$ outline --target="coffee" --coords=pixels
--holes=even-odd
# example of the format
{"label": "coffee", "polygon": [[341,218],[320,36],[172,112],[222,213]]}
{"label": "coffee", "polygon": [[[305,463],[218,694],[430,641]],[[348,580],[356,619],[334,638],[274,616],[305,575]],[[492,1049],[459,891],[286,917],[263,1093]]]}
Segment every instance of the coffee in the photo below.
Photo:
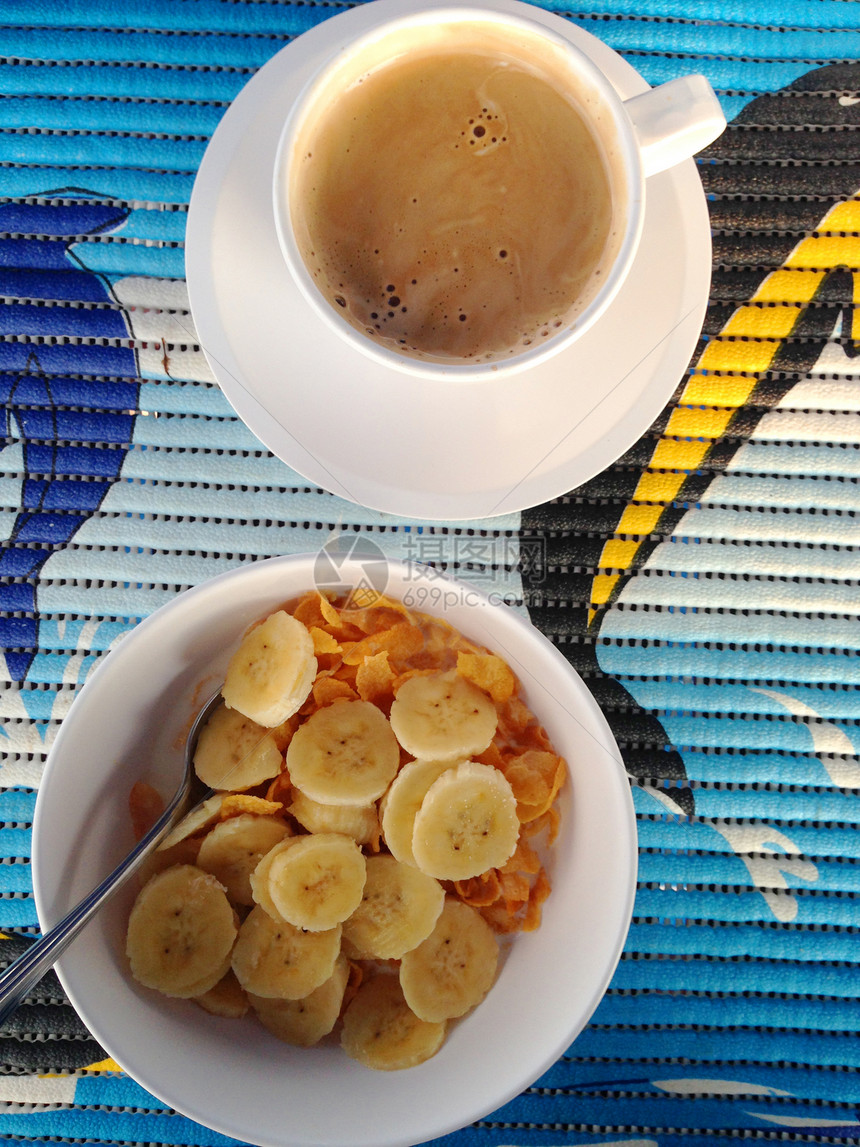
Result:
{"label": "coffee", "polygon": [[586,122],[560,62],[551,54],[489,24],[459,24],[415,36],[404,51],[355,75],[306,120],[294,145],[290,198],[291,222],[301,256],[324,298],[356,328],[402,354],[427,360],[486,362],[508,357],[565,329],[596,292],[614,256],[618,191],[611,190],[610,162]]}

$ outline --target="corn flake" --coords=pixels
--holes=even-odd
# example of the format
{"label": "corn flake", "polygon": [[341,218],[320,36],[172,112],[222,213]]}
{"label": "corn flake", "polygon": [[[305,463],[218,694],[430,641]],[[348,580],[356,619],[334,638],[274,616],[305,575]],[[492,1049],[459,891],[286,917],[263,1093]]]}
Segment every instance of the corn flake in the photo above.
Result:
{"label": "corn flake", "polygon": [[489,694],[497,705],[509,700],[513,696],[516,686],[516,679],[510,667],[499,656],[488,653],[474,653],[459,651],[457,658],[457,671],[464,677]]}

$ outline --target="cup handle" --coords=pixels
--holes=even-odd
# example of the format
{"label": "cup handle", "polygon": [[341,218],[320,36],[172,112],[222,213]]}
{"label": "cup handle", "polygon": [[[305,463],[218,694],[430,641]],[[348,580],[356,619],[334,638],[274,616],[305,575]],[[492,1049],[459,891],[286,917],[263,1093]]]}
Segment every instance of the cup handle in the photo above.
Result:
{"label": "cup handle", "polygon": [[660,172],[692,156],[715,140],[726,127],[726,119],[712,86],[704,75],[694,74],[672,80],[623,102],[630,117],[640,144],[643,172],[646,177]]}

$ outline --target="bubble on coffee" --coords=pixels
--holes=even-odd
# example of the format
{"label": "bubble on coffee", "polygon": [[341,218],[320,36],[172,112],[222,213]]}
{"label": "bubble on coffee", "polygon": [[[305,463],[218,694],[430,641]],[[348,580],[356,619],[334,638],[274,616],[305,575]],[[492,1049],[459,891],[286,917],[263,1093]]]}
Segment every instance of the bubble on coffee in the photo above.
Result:
{"label": "bubble on coffee", "polygon": [[414,50],[362,77],[332,103],[330,114],[314,119],[300,141],[290,207],[300,251],[323,296],[358,330],[403,354],[436,361],[494,361],[555,335],[591,298],[613,241],[613,201],[606,161],[578,106],[542,67],[494,44],[490,51],[483,33]]}

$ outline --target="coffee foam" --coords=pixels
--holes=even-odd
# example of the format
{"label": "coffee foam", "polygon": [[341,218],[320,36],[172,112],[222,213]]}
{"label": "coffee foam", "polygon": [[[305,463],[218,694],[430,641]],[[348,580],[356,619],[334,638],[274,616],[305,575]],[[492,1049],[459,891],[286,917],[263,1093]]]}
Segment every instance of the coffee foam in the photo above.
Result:
{"label": "coffee foam", "polygon": [[298,140],[290,207],[302,257],[323,295],[357,329],[407,355],[438,361],[488,361],[506,357],[559,332],[585,307],[599,285],[615,244],[612,197],[606,160],[573,99],[560,91],[563,65],[545,48],[524,51],[522,42],[494,28],[469,25],[418,38],[393,61],[361,73],[307,123]]}

